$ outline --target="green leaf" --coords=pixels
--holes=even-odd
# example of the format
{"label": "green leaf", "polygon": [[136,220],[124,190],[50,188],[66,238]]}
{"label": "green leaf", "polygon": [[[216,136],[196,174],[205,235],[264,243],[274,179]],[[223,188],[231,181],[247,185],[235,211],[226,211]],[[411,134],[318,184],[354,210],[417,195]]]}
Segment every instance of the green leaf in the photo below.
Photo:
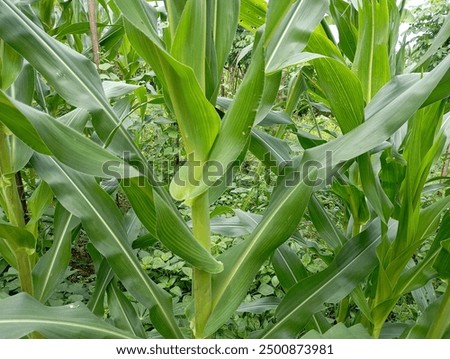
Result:
{"label": "green leaf", "polygon": [[[374,221],[361,233],[346,243],[333,262],[324,270],[301,281],[289,290],[278,307],[276,314],[277,322],[264,333],[263,338],[294,338],[306,324],[312,314],[320,311],[323,307],[324,302],[335,302],[345,297],[374,269],[378,261],[375,250],[381,239],[380,222]],[[389,230],[395,230],[393,225]]]}
{"label": "green leaf", "polygon": [[[124,175],[128,174],[132,176],[138,175],[137,171],[109,152],[71,128],[67,127],[50,116],[9,98],[4,93],[0,92],[0,119],[13,133],[38,152],[45,154],[53,154],[62,162],[71,167],[88,174],[104,177],[109,174]],[[84,160],[87,158],[91,159],[88,161]]]}
{"label": "green leaf", "polygon": [[36,249],[36,240],[34,236],[28,230],[11,225],[0,222],[0,238],[3,238],[7,243],[12,252],[15,252],[20,250],[24,250],[30,255],[34,254]]}
{"label": "green leaf", "polygon": [[105,295],[109,285],[114,277],[114,273],[106,259],[102,259],[100,264],[96,272],[96,285],[93,293],[87,304],[88,309],[92,311],[96,316],[103,317],[105,313],[104,303],[105,301]]}
{"label": "green leaf", "polygon": [[[178,24],[175,35],[172,40],[172,45],[170,50],[170,54],[181,63],[188,66],[192,69],[201,88],[205,91],[206,81],[205,67],[206,53],[206,39],[207,21],[206,17],[207,11],[207,5],[205,1],[197,0],[187,0]],[[183,83],[178,84],[182,86]]]}
{"label": "green leaf", "polygon": [[44,304],[52,294],[54,290],[64,278],[70,260],[71,254],[72,232],[80,223],[79,219],[74,216],[67,211],[59,204],[55,209],[54,228],[54,239],[51,247],[38,261],[32,272],[33,279],[34,297]]}
{"label": "green leaf", "polygon": [[129,300],[120,290],[116,282],[112,282],[108,287],[108,307],[110,311],[111,317],[116,327],[130,333],[134,336],[146,339],[146,334],[143,325],[135,309]]}
{"label": "green leaf", "polygon": [[256,32],[265,22],[267,6],[267,2],[264,0],[241,0],[240,12],[239,17],[239,24],[247,30],[252,32]]}
{"label": "green leaf", "polygon": [[153,322],[158,331],[166,337],[183,337],[173,317],[171,299],[169,294],[164,291],[151,280],[142,268],[140,263],[134,254],[130,245],[127,240],[127,235],[122,216],[111,197],[98,185],[94,178],[76,172],[59,163],[54,159],[36,154],[33,158],[33,164],[40,176],[51,186],[54,193],[63,206],[76,216],[81,219],[83,226],[97,250],[106,258],[117,276],[133,296],[145,306],[150,308],[151,316],[158,319]]}
{"label": "green leaf", "polygon": [[30,217],[31,217],[29,221],[26,225],[27,230],[31,232],[36,239],[38,236],[38,224],[44,212],[50,204],[53,199],[53,194],[48,184],[42,181],[39,185],[33,192],[31,196],[28,201],[28,206]]}
{"label": "green leaf", "polygon": [[286,292],[297,283],[308,276],[308,273],[305,268],[299,257],[287,244],[283,244],[276,250],[272,259],[272,263],[274,267],[275,272],[282,286]]}
{"label": "green leaf", "polygon": [[[111,132],[115,134],[109,147],[121,156],[126,151],[131,152],[132,156],[139,157],[139,151],[131,138],[121,124],[113,109],[109,104],[103,89],[101,80],[93,63],[83,56],[49,36],[26,16],[9,0],[0,1],[0,36],[28,61],[34,68],[38,70],[63,98],[73,105],[93,113],[93,124],[99,137],[105,142],[110,136]],[[47,153],[44,149],[41,153]]]}
{"label": "green leaf", "polygon": [[16,79],[20,72],[22,68],[23,60],[21,56],[11,47],[3,41],[0,40],[0,89],[6,91],[13,83]]}
{"label": "green leaf", "polygon": [[308,208],[310,218],[321,237],[327,244],[331,249],[335,250],[339,250],[343,246],[347,239],[341,231],[334,223],[326,211],[323,206],[316,197],[317,196],[312,196]]}
{"label": "green leaf", "polygon": [[266,64],[266,73],[272,73],[292,65],[298,63],[298,54],[302,52],[307,45],[310,35],[320,22],[328,8],[329,4],[329,0],[300,0],[293,3],[288,12],[279,23],[278,27],[273,32],[266,40],[267,51]]}
{"label": "green leaf", "polygon": [[[92,62],[49,36],[29,19],[9,0],[3,0],[0,4],[0,36],[25,58],[48,80],[52,83],[58,93],[73,105],[91,110],[97,110],[104,105],[104,98],[102,104],[98,103],[92,93],[104,94],[98,74]],[[75,82],[78,86],[74,87]]]}
{"label": "green leaf", "polygon": [[223,269],[223,265],[214,259],[211,255],[195,238],[190,230],[177,211],[176,207],[168,202],[163,200],[158,193],[152,191],[152,189],[144,177],[127,180],[122,182],[122,188],[143,225],[169,249],[174,253],[178,255],[197,268],[213,273],[219,272]]}
{"label": "green leaf", "polygon": [[380,0],[375,2],[368,0],[362,0],[358,10],[358,40],[355,58],[353,64],[353,69],[357,75],[361,82],[366,102],[370,102],[374,95],[391,79],[389,57],[389,47],[388,49],[390,29],[388,0]]}
{"label": "green leaf", "polygon": [[[200,180],[203,178],[203,172],[191,174],[192,170],[185,166],[181,168],[177,175],[177,177],[184,186],[178,185],[172,181],[170,189],[173,197],[180,200],[188,200],[196,197],[204,192],[214,183],[221,178],[232,165],[247,145],[260,101],[264,87],[264,60],[261,39],[254,51],[253,59],[251,64],[231,106],[228,110],[224,117],[220,131],[208,157],[208,162],[214,165],[220,164],[222,172],[216,176],[209,176],[208,181]],[[192,181],[193,174],[195,181]]]}
{"label": "green leaf", "polygon": [[[212,104],[208,102],[192,68],[181,62],[164,50],[154,37],[155,30],[151,22],[151,7],[144,0],[132,2],[121,0],[115,0],[127,20],[125,23],[128,36],[135,49],[154,70],[162,82],[168,96],[182,135],[185,147],[188,155],[194,155],[193,161],[205,161],[219,130],[220,124],[220,119]],[[134,27],[139,25],[139,28]]]}
{"label": "green leaf", "polygon": [[[302,178],[285,178],[285,183],[281,182],[277,191],[274,195],[262,219],[248,239],[227,251],[218,258],[224,263],[225,271],[213,276],[212,286],[213,290],[212,295],[213,300],[212,311],[205,330],[206,335],[211,334],[227,320],[242,301],[251,282],[265,260],[272,252],[292,235],[305,210],[313,189],[311,183]],[[314,182],[314,172],[309,180]]]}
{"label": "green leaf", "polygon": [[33,68],[27,63],[23,65],[22,70],[17,78],[8,90],[7,92],[16,100],[28,105],[32,105],[34,93],[35,83],[35,72]]}
{"label": "green leaf", "polygon": [[318,76],[318,81],[320,86],[331,106],[332,111],[343,133],[347,133],[361,124],[364,120],[364,101],[361,83],[352,71],[344,64],[334,59],[328,58],[320,58],[312,61]]}
{"label": "green leaf", "polygon": [[[442,63],[431,72],[418,81],[412,84],[405,90],[395,78],[380,91],[366,108],[366,121],[345,135],[323,145],[306,150],[299,167],[300,168],[310,161],[318,161],[324,166],[319,172],[319,179],[325,172],[325,168],[330,170],[338,164],[358,156],[374,148],[388,138],[406,122],[420,107],[450,68],[450,56],[447,56]],[[331,153],[333,157],[327,159]],[[361,137],[366,140],[361,142]]]}
{"label": "green leaf", "polygon": [[287,165],[289,166],[292,162],[289,145],[284,141],[255,128],[252,130],[250,146],[249,148],[251,152],[271,170],[277,173],[283,169]]}
{"label": "green leaf", "polygon": [[45,306],[27,294],[21,293],[14,296],[0,300],[0,337],[7,339],[18,339],[32,332],[36,331],[48,338],[65,338],[90,339],[94,338],[101,339],[129,339],[135,337],[106,323],[92,314],[82,303],[76,303],[61,307],[49,307]]}
{"label": "green leaf", "polygon": [[342,0],[332,0],[331,2],[330,11],[334,21],[335,21],[339,34],[339,46],[344,54],[353,62],[356,52],[358,33],[354,22],[352,18],[352,14],[353,10],[352,5]]}
{"label": "green leaf", "polygon": [[249,303],[245,303],[239,306],[239,307],[236,311],[240,313],[246,313],[261,314],[270,310],[275,309],[281,300],[277,297],[263,297],[255,300]]}
{"label": "green leaf", "polygon": [[[210,25],[214,28],[211,31],[213,35],[213,39],[215,50],[217,79],[216,80],[216,88],[214,92],[218,92],[224,66],[226,62],[235,36],[239,18],[240,0],[229,0],[227,1],[216,1],[208,3],[212,8],[214,15],[207,19],[213,24]],[[214,103],[214,97],[210,100]]]}
{"label": "green leaf", "polygon": [[435,320],[438,319],[443,321],[447,323],[447,332],[449,328],[450,318],[450,311],[442,312],[442,305],[444,301],[449,299],[444,295],[440,295],[442,296],[432,303],[427,308],[418,319],[416,323],[413,327],[409,329],[406,335],[406,339],[422,339],[426,338],[431,339],[442,339],[440,338],[431,338],[427,335],[432,331],[435,324]]}

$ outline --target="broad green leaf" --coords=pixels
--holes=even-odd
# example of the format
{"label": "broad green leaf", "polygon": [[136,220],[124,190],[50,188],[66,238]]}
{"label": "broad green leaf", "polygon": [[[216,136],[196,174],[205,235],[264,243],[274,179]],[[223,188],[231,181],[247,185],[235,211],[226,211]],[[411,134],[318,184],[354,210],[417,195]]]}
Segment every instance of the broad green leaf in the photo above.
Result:
{"label": "broad green leaf", "polygon": [[185,186],[178,185],[172,181],[170,190],[173,197],[180,200],[188,200],[196,197],[206,191],[215,181],[220,179],[225,174],[247,145],[264,88],[264,60],[262,44],[260,39],[253,55],[253,60],[239,89],[231,106],[228,110],[224,117],[220,131],[208,157],[208,161],[213,165],[218,164],[221,166],[221,173],[208,179],[209,184],[202,180],[202,173],[198,174],[194,171],[195,184],[190,177],[191,173],[188,167],[182,167],[177,175],[181,184],[185,184]]}
{"label": "broad green leaf", "polygon": [[172,304],[170,296],[152,281],[142,268],[140,263],[134,254],[130,245],[127,240],[127,235],[122,216],[111,197],[98,185],[94,178],[73,171],[50,157],[35,155],[33,159],[33,164],[39,174],[51,187],[57,198],[63,206],[80,219],[91,241],[99,252],[106,258],[117,276],[133,296],[145,306],[150,308],[151,316],[159,319],[152,321],[157,329],[164,337],[183,337],[175,321],[172,311]]}
{"label": "broad green leaf", "polygon": [[151,187],[145,178],[141,177],[122,182],[122,187],[133,208],[143,225],[167,247],[174,253],[178,255],[197,268],[214,273],[220,272],[223,268],[223,265],[215,260],[202,246],[195,238],[183,220],[177,213],[176,207],[163,200],[157,192],[153,192]]}
{"label": "broad green leaf", "polygon": [[[443,336],[435,336],[432,334],[437,321],[441,321],[447,324],[445,329],[448,332],[450,326],[448,323],[450,323],[450,315],[449,304],[446,304],[447,310],[442,310],[445,305],[445,301],[449,302],[449,295],[442,294],[435,302],[431,303],[422,315],[418,319],[415,325],[410,329],[406,335],[406,339],[441,339]],[[449,291],[447,288],[447,294]]]}
{"label": "broad green leaf", "polygon": [[11,47],[3,41],[0,40],[0,90],[6,91],[13,83],[16,79],[20,72],[22,68],[23,60],[19,54]]}
{"label": "broad green leaf", "polygon": [[23,138],[26,144],[35,150],[41,153],[50,155],[52,153],[45,144],[40,136],[34,127],[16,107],[12,102],[12,101],[4,92],[0,91],[0,119],[8,128],[14,134],[19,134],[18,138]]}
{"label": "broad green leaf", "polygon": [[[219,258],[224,264],[225,270],[217,275],[213,276],[212,286],[213,290],[212,295],[213,300],[212,311],[205,330],[205,335],[211,334],[227,320],[242,301],[254,277],[267,257],[279,246],[289,238],[296,229],[298,223],[302,217],[313,190],[311,183],[303,178],[287,178],[279,184],[279,189],[274,195],[261,221],[250,236],[245,241],[222,254]],[[310,177],[310,181],[314,181],[314,172]]]}
{"label": "broad green leaf", "polygon": [[105,81],[103,81],[102,84],[105,94],[105,96],[109,99],[114,98],[118,98],[126,95],[133,91],[137,90],[140,86],[128,84],[123,82]]}
{"label": "broad green leaf", "polygon": [[334,250],[339,250],[343,246],[347,239],[339,228],[335,224],[317,198],[313,195],[308,206],[308,211],[310,218],[322,239],[326,242],[329,247]]}
{"label": "broad green leaf", "polygon": [[[68,35],[81,34],[89,34],[90,30],[90,26],[89,22],[79,22],[77,23],[69,24],[65,24],[61,26],[59,26],[49,33],[54,34],[57,39],[61,41]],[[98,28],[103,28],[108,25],[107,24],[97,23]]]}
{"label": "broad green leaf", "polygon": [[272,258],[272,263],[274,267],[275,272],[282,286],[286,292],[301,280],[307,277],[308,273],[305,268],[298,255],[297,255],[286,243],[277,248]]}
{"label": "broad green leaf", "polygon": [[165,8],[166,8],[169,22],[169,28],[171,33],[171,37],[174,37],[182,14],[185,6],[186,6],[187,0],[164,0]]}
{"label": "broad green leaf", "polygon": [[[129,151],[133,157],[139,157],[139,152],[131,137],[127,134],[106,98],[99,75],[93,63],[83,56],[49,36],[29,19],[9,0],[0,1],[0,36],[28,61],[34,68],[38,70],[63,98],[73,105],[93,113],[93,123],[98,135],[103,141],[107,140],[113,131],[115,134],[109,147],[119,155],[123,155],[124,151]],[[45,100],[41,105],[45,108]]]}
{"label": "broad green leaf", "polygon": [[[35,150],[44,154],[54,154],[60,161],[73,168],[85,173],[103,177],[111,174],[122,175],[128,174],[132,176],[138,175],[137,171],[109,152],[71,128],[65,126],[50,116],[11,99],[7,97],[4,93],[0,92],[0,120],[17,136]],[[29,136],[30,125],[35,128],[31,131],[33,137]],[[35,138],[34,133],[40,137]],[[86,162],[86,158],[91,159]]]}
{"label": "broad green leaf", "polygon": [[311,33],[319,24],[328,8],[329,4],[329,0],[299,0],[292,4],[289,10],[272,34],[266,40],[267,51],[266,64],[265,68],[267,73],[273,73],[298,62],[298,54],[302,52],[307,44]]}
{"label": "broad green leaf", "polygon": [[27,294],[21,293],[14,296],[0,300],[0,337],[7,339],[18,339],[32,332],[38,332],[48,338],[107,339],[130,339],[135,337],[108,324],[94,315],[81,303],[76,303],[61,307],[49,307],[45,306]]}
{"label": "broad green leaf", "polygon": [[13,252],[20,250],[24,250],[30,255],[34,255],[36,248],[36,240],[34,236],[28,230],[11,225],[0,222],[0,238],[2,238],[6,241]]}
{"label": "broad green leaf", "polygon": [[369,103],[376,93],[391,79],[389,57],[389,47],[388,49],[390,29],[388,0],[371,1],[369,0],[362,0],[361,5],[358,10],[358,40],[355,58],[353,64],[353,69],[357,75],[361,82],[365,101]]}
{"label": "broad green leaf", "polygon": [[[99,110],[99,105],[91,93],[96,92],[104,95],[99,77],[93,64],[86,58],[60,43],[49,36],[29,19],[9,0],[3,0],[0,4],[0,36],[25,58],[55,87],[56,91],[70,103],[83,108],[87,106],[89,110]],[[78,83],[78,87],[73,87],[74,83]]]}
{"label": "broad green leaf", "polygon": [[353,62],[356,52],[357,43],[358,35],[358,31],[353,20],[352,16],[353,11],[352,5],[348,3],[343,0],[331,0],[330,10],[331,14],[336,24],[339,34],[339,46],[344,54]]}
{"label": "broad green leaf", "polygon": [[104,303],[105,301],[105,295],[109,285],[114,277],[114,273],[106,259],[102,259],[100,265],[96,272],[96,285],[94,291],[91,296],[87,305],[88,309],[92,311],[96,316],[103,317],[105,313]]}
{"label": "broad green leaf", "polygon": [[71,250],[72,232],[80,223],[79,219],[74,216],[67,211],[59,204],[55,209],[54,228],[54,239],[51,247],[39,260],[34,268],[32,273],[33,277],[33,287],[34,289],[33,296],[40,301],[45,303],[51,295],[56,287],[64,279],[71,255]]}
{"label": "broad green leaf", "polygon": [[88,122],[90,118],[90,116],[88,112],[82,109],[76,109],[58,118],[57,120],[62,123],[66,126],[72,128],[76,131],[80,133],[82,133]]}
{"label": "broad green leaf", "polygon": [[359,80],[346,65],[334,59],[328,58],[320,58],[313,61],[313,64],[316,69],[318,77],[318,81],[320,86],[331,106],[332,111],[343,133],[347,133],[361,124],[364,120],[364,101],[362,88]]}
{"label": "broad green leaf", "polygon": [[282,77],[282,72],[280,71],[272,74],[266,75],[264,89],[261,100],[257,115],[256,114],[255,125],[259,124],[264,120],[271,110],[274,103],[278,95]]}
{"label": "broad green leaf", "polygon": [[292,163],[289,145],[284,141],[278,138],[272,136],[263,131],[256,129],[252,130],[250,146],[250,151],[272,171],[277,173],[283,169],[287,164],[288,166]]}
{"label": "broad green leaf", "polygon": [[[155,42],[154,36],[150,37],[155,31],[151,23],[149,6],[144,0],[132,2],[121,0],[115,0],[126,19],[126,32],[135,49],[149,64],[160,78],[167,93],[182,135],[187,154],[194,154],[194,161],[205,161],[218,132],[220,125],[220,119],[212,104],[208,102],[192,68],[174,58]],[[194,0],[187,2],[193,4]]]}
{"label": "broad green leaf", "polygon": [[[376,221],[370,224],[367,229],[346,243],[333,262],[324,270],[301,281],[289,290],[278,307],[276,314],[277,321],[272,327],[268,328],[262,338],[295,338],[307,322],[311,314],[322,310],[324,302],[335,302],[345,297],[373,270],[378,262],[375,251],[381,239],[380,223]],[[395,230],[393,225],[390,230]]]}
{"label": "broad green leaf", "polygon": [[[215,15],[211,17],[215,20],[213,21],[209,17],[208,19],[213,27],[212,34],[213,32],[213,40],[215,49],[217,80],[215,92],[217,93],[219,89],[223,70],[225,64],[233,42],[238,24],[240,4],[240,0],[230,0],[226,1],[214,0],[210,5],[214,14]],[[211,100],[213,104],[216,96]]]}
{"label": "broad green leaf", "polygon": [[[205,64],[206,56],[207,6],[206,2],[201,0],[187,0],[178,24],[175,35],[172,40],[172,45],[169,53],[177,60],[192,69],[199,84],[201,89],[205,92],[206,83]],[[182,86],[183,83],[178,84]]]}
{"label": "broad green leaf", "polygon": [[[405,90],[402,86],[398,87],[398,82],[395,78],[380,91],[366,108],[366,121],[345,135],[323,145],[312,148],[306,151],[301,162],[300,168],[310,161],[318,161],[324,166],[319,173],[319,179],[326,168],[329,170],[339,163],[346,161],[367,152],[389,137],[403,125],[420,107],[450,68],[450,56],[447,56],[441,64],[423,78],[412,84]],[[326,157],[332,154],[331,159]],[[362,143],[361,138],[365,139]]]}
{"label": "broad green leaf", "polygon": [[28,105],[31,105],[33,100],[35,84],[35,72],[33,68],[27,63],[23,65],[22,69],[17,78],[7,91],[10,96],[16,100]]}
{"label": "broad green leaf", "polygon": [[110,284],[107,291],[108,297],[108,306],[113,323],[118,328],[123,330],[128,333],[130,333],[134,336],[141,338],[146,338],[145,330],[139,317],[135,309],[130,301],[120,290],[117,283],[113,281]]}
{"label": "broad green leaf", "polygon": [[262,297],[251,302],[240,305],[236,311],[240,313],[246,313],[261,314],[265,312],[270,310],[275,309],[281,300],[277,297]]}
{"label": "broad green leaf", "polygon": [[38,186],[33,192],[28,201],[28,207],[30,218],[29,222],[26,225],[27,230],[33,234],[35,238],[38,238],[38,225],[39,221],[47,208],[50,204],[53,199],[53,194],[48,184],[42,181]]}
{"label": "broad green leaf", "polygon": [[327,141],[317,136],[310,134],[310,133],[299,130],[296,134],[300,144],[302,148],[306,150],[326,143]]}
{"label": "broad green leaf", "polygon": [[394,206],[385,192],[375,171],[371,159],[370,154],[364,154],[357,159],[359,168],[359,172],[361,180],[361,184],[365,195],[379,217],[386,224],[394,210]]}

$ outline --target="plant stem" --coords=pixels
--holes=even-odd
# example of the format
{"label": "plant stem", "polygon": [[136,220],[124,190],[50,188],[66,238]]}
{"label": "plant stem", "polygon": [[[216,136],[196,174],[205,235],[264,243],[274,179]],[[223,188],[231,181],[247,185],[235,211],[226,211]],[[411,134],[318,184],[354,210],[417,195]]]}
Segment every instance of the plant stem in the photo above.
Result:
{"label": "plant stem", "polygon": [[[13,170],[10,158],[10,148],[8,143],[8,139],[5,128],[0,123],[0,186],[1,196],[5,207],[4,209],[11,225],[22,228],[25,227],[25,222],[23,208],[17,185],[15,174]],[[32,271],[34,258],[21,249],[15,251],[17,263],[17,269],[22,290],[30,294],[33,294],[32,277]]]}
{"label": "plant stem", "polygon": [[427,339],[438,339],[442,338],[448,328],[450,315],[450,282],[448,282],[446,291],[443,295],[442,302],[440,305],[438,313],[433,324],[430,328],[426,336]]}
{"label": "plant stem", "polygon": [[25,250],[19,250],[14,254],[16,255],[18,270],[20,284],[23,291],[31,295],[33,294],[32,270],[34,266],[34,259],[33,255],[29,255]]}
{"label": "plant stem", "polygon": [[337,322],[341,323],[345,323],[345,321],[347,318],[348,311],[349,307],[350,300],[349,296],[347,296],[341,301],[339,305],[339,309],[337,318]]}
{"label": "plant stem", "polygon": [[[194,311],[195,315],[193,323],[193,329],[195,338],[203,338],[203,332],[210,314],[212,302],[211,293],[211,274],[207,272],[194,268],[193,273],[193,289]],[[208,191],[199,196],[193,201],[192,208],[193,231],[195,238],[199,241],[201,245],[209,251],[211,250],[210,227],[210,221],[209,204]]]}
{"label": "plant stem", "polygon": [[88,13],[90,29],[93,55],[93,61],[96,65],[98,70],[99,67],[100,59],[100,53],[98,37],[98,32],[96,14],[96,4],[95,0],[88,0]]}
{"label": "plant stem", "polygon": [[5,211],[11,224],[18,227],[24,227],[25,223],[22,205],[19,195],[15,176],[10,160],[10,151],[7,136],[4,128],[2,124],[0,124],[0,184],[1,194],[6,205]]}

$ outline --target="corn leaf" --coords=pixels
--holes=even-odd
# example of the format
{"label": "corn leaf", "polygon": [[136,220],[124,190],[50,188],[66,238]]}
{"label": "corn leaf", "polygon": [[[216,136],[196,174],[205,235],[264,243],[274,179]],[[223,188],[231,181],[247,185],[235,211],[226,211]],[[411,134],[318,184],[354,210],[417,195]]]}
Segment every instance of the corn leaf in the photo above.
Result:
{"label": "corn leaf", "polygon": [[373,96],[391,79],[389,57],[389,47],[388,49],[390,29],[388,0],[373,1],[367,0],[362,0],[361,5],[358,10],[358,18],[359,34],[355,58],[353,64],[353,69],[357,75],[361,82],[366,102],[370,102]]}
{"label": "corn leaf", "polygon": [[320,22],[328,8],[329,4],[329,0],[299,0],[293,4],[276,29],[271,36],[266,39],[267,45],[266,72],[271,73],[278,71],[286,67],[296,64],[298,61],[298,54],[302,52],[307,45],[310,35]]}
{"label": "corn leaf", "polygon": [[113,281],[109,284],[107,292],[108,296],[108,307],[110,311],[111,318],[115,326],[134,336],[145,339],[146,337],[145,331],[141,321],[135,309],[129,300],[120,290],[117,283]]}
{"label": "corn leaf", "polygon": [[[6,94],[0,92],[0,120],[17,136],[38,152],[45,154],[54,154],[60,161],[73,168],[85,173],[101,177],[105,177],[105,164],[109,164],[108,168],[112,173],[121,174],[129,174],[133,176],[139,175],[137,171],[109,152],[71,128],[67,127],[50,116],[21,103],[8,98]],[[30,126],[34,127],[31,133],[37,133],[40,139],[29,136]],[[88,161],[84,160],[87,158],[91,159]]]}
{"label": "corn leaf", "polygon": [[101,188],[93,178],[76,172],[59,163],[52,158],[36,154],[33,158],[33,163],[40,176],[51,186],[54,193],[63,206],[80,219],[90,239],[96,248],[108,261],[117,276],[134,297],[151,310],[151,316],[159,319],[153,322],[163,336],[174,338],[183,337],[172,315],[172,304],[170,296],[159,287],[147,276],[133,252],[131,246],[127,241],[127,235],[122,216],[111,197],[105,192]]}
{"label": "corn leaf", "polygon": [[44,304],[57,286],[64,279],[71,255],[71,251],[72,231],[80,224],[80,220],[67,211],[59,204],[55,210],[54,227],[54,239],[51,247],[39,260],[34,268],[32,273],[33,279],[33,296]]}
{"label": "corn leaf", "polygon": [[[320,311],[323,307],[324,302],[335,302],[343,298],[351,292],[377,265],[376,248],[381,239],[380,223],[376,221],[370,224],[366,230],[346,243],[333,262],[324,270],[301,281],[290,289],[278,307],[276,314],[277,322],[264,333],[263,338],[295,338],[309,319],[310,314]],[[391,230],[395,228],[391,225]]]}
{"label": "corn leaf", "polygon": [[0,337],[7,339],[18,339],[25,336],[30,333],[36,331],[48,338],[87,339],[97,338],[98,339],[130,339],[135,337],[108,324],[94,315],[81,303],[75,303],[60,307],[49,307],[45,306],[27,294],[21,293],[14,296],[0,300]]}
{"label": "corn leaf", "polygon": [[[276,248],[289,238],[296,229],[298,223],[302,217],[312,192],[313,188],[310,184],[302,178],[293,179],[286,177],[284,181],[290,182],[290,186],[280,185],[261,221],[247,240],[225,252],[219,258],[224,264],[225,269],[222,273],[213,276],[212,292],[213,303],[212,312],[205,329],[206,333],[211,334],[224,323],[239,305],[245,296],[249,285],[265,260]],[[314,173],[311,173],[312,178],[314,182]],[[294,205],[296,210],[292,211]]]}
{"label": "corn leaf", "polygon": [[241,0],[240,12],[239,17],[239,24],[247,30],[252,32],[256,32],[265,22],[267,6],[267,2],[264,0]]}

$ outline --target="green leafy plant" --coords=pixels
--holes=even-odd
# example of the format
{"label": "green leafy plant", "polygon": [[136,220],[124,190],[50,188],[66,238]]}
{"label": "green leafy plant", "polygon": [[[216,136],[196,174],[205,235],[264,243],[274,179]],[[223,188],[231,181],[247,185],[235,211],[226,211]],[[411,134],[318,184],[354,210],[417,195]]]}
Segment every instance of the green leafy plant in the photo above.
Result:
{"label": "green leafy plant", "polygon": [[[20,9],[10,0],[0,0],[1,76],[0,109],[0,205],[5,215],[0,224],[0,254],[9,265],[17,270],[22,292],[0,301],[0,337],[32,336],[121,338],[148,337],[133,300],[148,310],[152,327],[164,338],[213,337],[238,310],[249,311],[241,305],[261,268],[270,258],[285,294],[281,301],[268,299],[253,303],[259,312],[276,307],[274,321],[250,335],[262,338],[295,338],[300,336],[381,337],[388,316],[402,296],[425,286],[434,278],[448,281],[448,220],[449,196],[441,196],[428,205],[421,200],[432,166],[448,145],[449,123],[445,102],[449,95],[450,56],[445,57],[431,73],[418,72],[431,53],[403,72],[396,46],[402,10],[393,0],[349,2],[341,0],[220,1],[166,0],[163,12],[143,0],[101,2],[104,18],[115,25],[98,40],[112,52],[123,46],[117,65],[127,81],[138,70],[125,71],[129,60],[138,67],[141,58],[164,94],[149,97],[136,87],[119,82],[103,82],[92,62],[78,52],[48,34],[54,26],[48,11],[39,6],[42,28],[28,17],[36,7]],[[145,153],[140,148],[127,121],[139,108],[142,116],[150,102],[163,103],[178,127],[185,161],[167,187],[160,184]],[[268,166],[278,182],[262,215],[236,211],[234,217],[215,222],[211,207],[224,191],[227,180],[248,152]],[[81,226],[89,238],[96,271],[95,290],[86,307],[78,302],[60,307],[48,306],[48,299],[65,275],[69,260],[72,236]],[[172,296],[146,272],[159,255],[140,261],[134,250],[158,242],[192,267],[192,304],[181,314],[174,310]],[[225,64],[239,23],[256,33],[248,69],[233,99],[218,98]],[[393,336],[442,338],[448,336],[449,288],[444,293],[427,306],[414,327],[403,326]],[[326,138],[298,130],[292,117],[304,93],[321,109],[332,115],[340,130]],[[37,253],[37,223],[50,202],[55,204],[53,245],[42,256]],[[216,256],[210,231],[218,224],[226,228],[238,224],[244,240],[233,242]],[[339,197],[345,210],[343,227],[335,225],[320,197],[328,189]],[[285,68],[301,68],[288,93],[284,112],[273,112]],[[324,264],[312,275],[286,241],[291,238],[317,255]],[[25,166],[36,175],[39,185],[27,202],[30,213],[26,215],[17,174],[23,174]],[[322,241],[321,245],[302,239],[296,232],[306,210]],[[50,112],[46,106],[42,83],[61,99]],[[302,147],[294,158],[284,137],[293,132]],[[125,217],[110,193],[122,192],[130,208]],[[337,303],[334,327],[324,315],[325,304]],[[340,40],[334,39],[324,15],[328,12],[337,26]],[[431,245],[419,262],[414,261],[416,252],[430,241]],[[146,229],[142,237],[133,225],[137,221]],[[105,323],[105,297],[112,322]],[[351,305],[360,309],[356,317],[350,315]],[[444,193],[447,187],[444,181],[436,188]],[[259,290],[269,295],[267,286]]]}

